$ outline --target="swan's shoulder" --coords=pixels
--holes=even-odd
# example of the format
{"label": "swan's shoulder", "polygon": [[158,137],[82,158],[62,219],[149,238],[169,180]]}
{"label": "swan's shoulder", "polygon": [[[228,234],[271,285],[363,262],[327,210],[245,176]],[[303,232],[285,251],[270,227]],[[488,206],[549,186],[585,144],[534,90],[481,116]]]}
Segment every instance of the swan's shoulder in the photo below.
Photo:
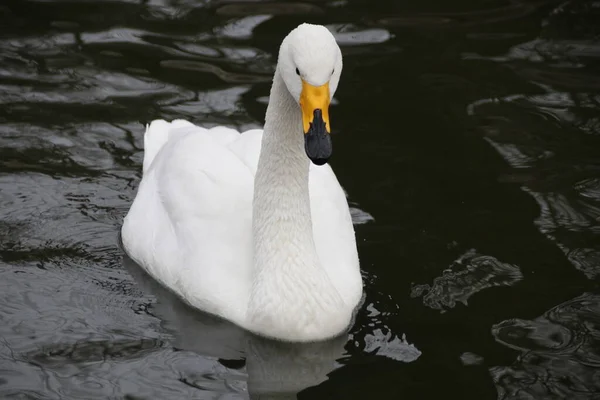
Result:
{"label": "swan's shoulder", "polygon": [[231,145],[239,141],[243,135],[232,129],[224,127],[205,129],[184,121],[182,122],[174,121],[168,133],[168,138],[152,162],[153,175],[156,182],[156,190],[171,218],[188,220],[195,216],[220,216],[224,218],[235,218],[242,208],[246,210],[251,204],[253,189],[253,175],[242,157],[230,149]]}
{"label": "swan's shoulder", "polygon": [[239,139],[240,137],[240,132],[232,128],[227,127],[223,126],[216,126],[205,131],[209,135],[221,145],[226,146]]}
{"label": "swan's shoulder", "polygon": [[247,166],[253,175],[255,175],[258,163],[261,147],[263,133],[263,129],[251,129],[240,134],[236,140],[228,144],[228,148]]}
{"label": "swan's shoulder", "polygon": [[199,134],[206,134],[207,129],[196,126],[185,120],[176,120],[169,122],[162,120],[155,120],[146,126],[146,130],[144,134],[144,148],[143,171],[145,173],[149,170],[159,152],[167,142],[176,140],[182,136],[193,131]]}

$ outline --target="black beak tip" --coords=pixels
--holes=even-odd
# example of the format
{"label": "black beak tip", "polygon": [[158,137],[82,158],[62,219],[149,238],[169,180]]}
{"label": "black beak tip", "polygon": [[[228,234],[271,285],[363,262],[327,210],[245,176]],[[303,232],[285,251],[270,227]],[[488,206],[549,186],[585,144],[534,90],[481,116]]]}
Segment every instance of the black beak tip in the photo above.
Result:
{"label": "black beak tip", "polygon": [[307,133],[305,135],[305,150],[308,157],[315,165],[320,166],[326,164],[332,153],[332,146],[330,134],[326,131],[326,125],[322,117],[322,113],[320,109],[316,109],[314,112],[314,118]]}
{"label": "black beak tip", "polygon": [[315,165],[320,166],[324,165],[328,160],[329,158],[310,157],[309,157],[310,159]]}

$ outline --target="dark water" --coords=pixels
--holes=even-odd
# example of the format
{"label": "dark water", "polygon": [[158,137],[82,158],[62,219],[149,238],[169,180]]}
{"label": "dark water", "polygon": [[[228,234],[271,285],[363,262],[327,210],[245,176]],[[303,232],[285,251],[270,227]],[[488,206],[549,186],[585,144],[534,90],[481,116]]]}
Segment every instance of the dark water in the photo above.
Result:
{"label": "dark water", "polygon": [[[314,399],[400,398],[405,399],[599,399],[600,392],[600,1],[383,1],[349,0],[280,2],[172,0],[124,1],[3,0],[0,9],[0,399],[184,399],[293,398]],[[144,124],[155,118],[185,118],[203,125],[225,124],[242,130],[261,126],[278,45],[287,32],[303,20],[325,24],[337,33],[344,55],[344,71],[331,116],[335,129],[333,166],[354,207],[367,299],[350,334],[336,341],[304,346],[281,345],[246,335],[235,327],[185,308],[123,257],[117,234],[140,181]]]}

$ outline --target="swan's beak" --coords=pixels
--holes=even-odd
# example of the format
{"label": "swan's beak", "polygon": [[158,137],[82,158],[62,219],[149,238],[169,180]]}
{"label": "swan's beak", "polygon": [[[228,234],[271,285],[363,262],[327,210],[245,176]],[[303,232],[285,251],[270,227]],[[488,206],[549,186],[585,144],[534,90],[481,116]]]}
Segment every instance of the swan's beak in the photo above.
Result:
{"label": "swan's beak", "polygon": [[330,135],[329,108],[330,100],[329,83],[319,86],[313,86],[302,80],[302,91],[300,97],[300,104],[302,112],[303,130],[305,134],[305,150],[307,155],[315,165],[322,165],[326,163],[330,157],[332,152],[332,144]]}

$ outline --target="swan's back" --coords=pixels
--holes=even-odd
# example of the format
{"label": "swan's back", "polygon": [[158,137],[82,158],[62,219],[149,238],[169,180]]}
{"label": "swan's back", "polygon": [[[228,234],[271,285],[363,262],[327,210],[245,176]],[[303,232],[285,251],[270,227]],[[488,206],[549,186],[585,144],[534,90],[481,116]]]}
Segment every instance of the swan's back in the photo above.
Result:
{"label": "swan's back", "polygon": [[194,306],[237,322],[244,316],[251,277],[252,244],[251,239],[251,211],[255,165],[258,160],[262,130],[249,131],[242,134],[232,128],[220,127],[206,129],[182,120],[171,121],[155,120],[147,127],[144,138],[143,176],[135,199],[123,225],[122,236],[124,245],[131,257],[152,276]]}

